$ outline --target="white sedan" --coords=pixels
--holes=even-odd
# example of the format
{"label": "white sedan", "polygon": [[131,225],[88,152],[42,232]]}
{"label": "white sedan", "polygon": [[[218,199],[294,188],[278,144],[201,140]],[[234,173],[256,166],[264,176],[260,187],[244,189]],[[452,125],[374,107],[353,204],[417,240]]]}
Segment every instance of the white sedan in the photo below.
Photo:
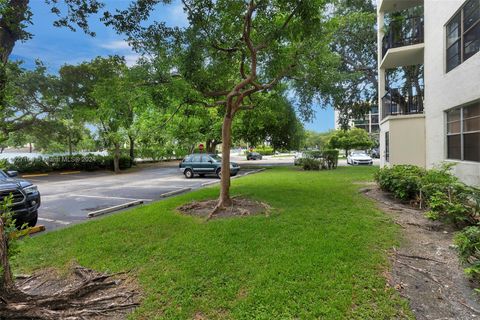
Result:
{"label": "white sedan", "polygon": [[369,155],[362,151],[353,151],[348,155],[347,160],[347,164],[354,165],[373,165],[373,160]]}

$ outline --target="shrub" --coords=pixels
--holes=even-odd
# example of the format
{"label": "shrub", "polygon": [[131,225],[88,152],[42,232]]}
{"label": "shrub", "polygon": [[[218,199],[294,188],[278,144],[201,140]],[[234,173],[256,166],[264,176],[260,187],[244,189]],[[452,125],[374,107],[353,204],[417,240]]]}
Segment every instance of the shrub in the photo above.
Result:
{"label": "shrub", "polygon": [[303,169],[308,171],[313,170],[320,170],[322,167],[322,162],[319,160],[311,158],[304,158],[303,157],[302,162]]}
{"label": "shrub", "polygon": [[469,266],[464,270],[467,274],[475,278],[480,278],[480,226],[471,226],[464,229],[456,235],[455,239],[455,243],[460,257],[462,261]]}
{"label": "shrub", "polygon": [[0,160],[0,170],[6,170],[8,166],[7,161],[5,160]]}
{"label": "shrub", "polygon": [[275,154],[273,148],[264,146],[263,147],[259,147],[254,149],[254,151],[259,153],[260,154],[266,156]]}
{"label": "shrub", "polygon": [[317,159],[323,158],[323,155],[321,151],[315,150],[313,151],[308,151],[304,153],[310,158]]}
{"label": "shrub", "polygon": [[[306,170],[334,169],[338,166],[338,157],[339,153],[338,150],[324,150],[322,151],[308,151],[304,152],[304,157],[299,159],[297,162],[297,165],[303,166],[305,171]],[[318,169],[315,168],[318,167]]]}
{"label": "shrub", "polygon": [[339,151],[334,149],[327,149],[322,151],[324,159],[325,159],[328,169],[332,169],[337,167],[338,163]]}
{"label": "shrub", "polygon": [[48,165],[42,157],[33,158],[23,157],[15,157],[12,163],[7,166],[11,169],[14,169],[20,172],[30,173],[31,172],[46,172],[51,170]]}
{"label": "shrub", "polygon": [[[42,172],[46,172],[54,170],[80,170],[91,171],[104,169],[113,170],[113,156],[106,156],[100,155],[89,154],[85,155],[59,156],[52,156],[44,159],[40,157],[31,159],[27,157],[18,157],[13,159],[12,163],[7,163],[6,168],[18,171],[22,173]],[[125,169],[130,168],[133,164],[129,156],[123,154],[120,158],[120,169]]]}
{"label": "shrub", "polygon": [[396,166],[379,170],[375,175],[375,179],[383,190],[393,193],[399,199],[406,200],[417,199],[420,206],[428,207],[427,218],[434,220],[440,220],[454,224],[458,228],[465,228],[454,238],[461,258],[468,266],[464,272],[480,280],[480,228],[478,224],[480,211],[480,190],[464,184],[450,172],[452,165],[443,165],[439,168],[426,170],[413,166]]}
{"label": "shrub", "polygon": [[411,165],[397,165],[388,168],[386,167],[381,169],[375,173],[375,179],[382,190],[393,193],[396,198],[403,200],[410,200],[418,198],[420,195],[421,183],[421,179],[425,174],[425,170],[419,167]]}
{"label": "shrub", "polygon": [[421,203],[431,210],[427,213],[427,217],[434,220],[439,219],[453,223],[458,227],[475,224],[479,210],[480,194],[479,190],[468,186],[461,182],[450,172],[453,164],[443,164],[440,168],[428,170],[422,178],[420,194]]}

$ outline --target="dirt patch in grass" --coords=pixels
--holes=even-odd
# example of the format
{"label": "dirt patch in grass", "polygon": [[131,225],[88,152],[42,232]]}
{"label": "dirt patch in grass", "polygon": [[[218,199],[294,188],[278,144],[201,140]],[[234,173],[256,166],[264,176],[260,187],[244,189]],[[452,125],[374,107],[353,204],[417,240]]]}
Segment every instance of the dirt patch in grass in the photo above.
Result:
{"label": "dirt patch in grass", "polygon": [[424,217],[425,211],[416,209],[407,204],[401,203],[388,194],[376,188],[369,187],[361,190],[365,195],[377,201],[379,207],[393,218],[395,222],[402,228],[404,240],[400,248],[393,248],[391,252],[392,272],[385,274],[389,284],[410,301],[410,305],[417,319],[475,319],[480,317],[480,307],[479,300],[473,290],[473,283],[466,278],[453,243],[454,230],[450,227],[437,221],[431,221]]}
{"label": "dirt patch in grass", "polygon": [[[212,219],[234,217],[238,217],[262,214],[268,215],[271,208],[268,204],[250,199],[239,197],[234,197],[232,200],[233,204],[229,207],[220,209],[211,217]],[[205,201],[194,201],[176,208],[183,214],[207,218],[217,205],[219,200],[207,200]]]}
{"label": "dirt patch in grass", "polygon": [[4,305],[0,304],[0,319],[67,319],[120,320],[127,319],[129,314],[139,305],[140,297],[138,286],[135,281],[125,274],[107,275],[75,265],[68,275],[61,274],[54,269],[45,269],[28,276],[16,276],[16,286],[19,290],[18,299],[8,299],[8,303]]}

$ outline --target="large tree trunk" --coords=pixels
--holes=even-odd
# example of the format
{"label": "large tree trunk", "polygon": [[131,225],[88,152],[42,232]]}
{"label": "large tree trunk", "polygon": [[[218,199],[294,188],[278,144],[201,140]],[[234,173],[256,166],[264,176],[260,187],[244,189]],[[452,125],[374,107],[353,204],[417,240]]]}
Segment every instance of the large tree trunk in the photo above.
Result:
{"label": "large tree trunk", "polygon": [[128,136],[129,140],[129,154],[131,161],[132,165],[134,163],[135,159],[135,139],[131,136],[130,135]]}
{"label": "large tree trunk", "polygon": [[227,112],[224,118],[222,129],[222,167],[221,184],[221,188],[219,202],[218,207],[221,208],[231,206],[232,202],[230,195],[230,153],[231,135],[231,131],[233,116],[232,112]]}
{"label": "large tree trunk", "polygon": [[119,172],[120,174],[120,163],[119,165],[120,159],[120,145],[119,143],[115,143],[114,146],[114,172],[118,174]]}
{"label": "large tree trunk", "polygon": [[8,253],[8,239],[5,233],[3,218],[0,218],[0,279],[0,298],[9,296],[13,292],[15,287],[13,278],[9,262]]}

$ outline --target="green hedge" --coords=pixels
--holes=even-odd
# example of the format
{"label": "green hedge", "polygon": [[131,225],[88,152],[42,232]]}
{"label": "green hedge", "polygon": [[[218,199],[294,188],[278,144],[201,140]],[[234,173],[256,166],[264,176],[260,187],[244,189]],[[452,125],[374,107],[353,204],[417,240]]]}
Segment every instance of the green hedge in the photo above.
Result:
{"label": "green hedge", "polygon": [[[270,147],[259,147],[254,149],[254,152],[256,152],[264,156],[274,155],[274,149]],[[249,152],[248,150],[247,153]]]}
{"label": "green hedge", "polygon": [[[86,155],[57,156],[29,158],[27,157],[15,157],[11,162],[6,162],[5,167],[11,170],[15,170],[21,173],[37,173],[48,172],[56,170],[80,170],[84,171],[107,170],[113,170],[114,166],[113,156],[109,155],[105,156],[101,155],[88,154]],[[120,169],[126,169],[132,167],[133,164],[129,156],[123,155],[120,158]]]}
{"label": "green hedge", "polygon": [[305,152],[306,157],[301,159],[298,164],[302,166],[304,170],[313,170],[334,169],[338,166],[338,160],[339,150],[327,150],[329,149],[321,151],[311,151]]}
{"label": "green hedge", "polygon": [[304,170],[312,170],[331,169],[335,169],[338,164],[339,150],[327,149],[320,151],[308,151],[304,152],[306,157],[301,159],[296,164],[302,166]]}
{"label": "green hedge", "polygon": [[460,257],[467,266],[465,272],[480,281],[480,227],[479,223],[480,211],[480,190],[474,187],[468,186],[461,182],[450,171],[452,165],[445,165],[439,168],[429,170],[409,165],[399,165],[388,168],[383,168],[374,175],[381,189],[390,192],[396,197],[402,200],[407,200],[422,208],[427,208],[426,217],[433,220],[440,220],[453,225],[460,231],[455,239]]}

